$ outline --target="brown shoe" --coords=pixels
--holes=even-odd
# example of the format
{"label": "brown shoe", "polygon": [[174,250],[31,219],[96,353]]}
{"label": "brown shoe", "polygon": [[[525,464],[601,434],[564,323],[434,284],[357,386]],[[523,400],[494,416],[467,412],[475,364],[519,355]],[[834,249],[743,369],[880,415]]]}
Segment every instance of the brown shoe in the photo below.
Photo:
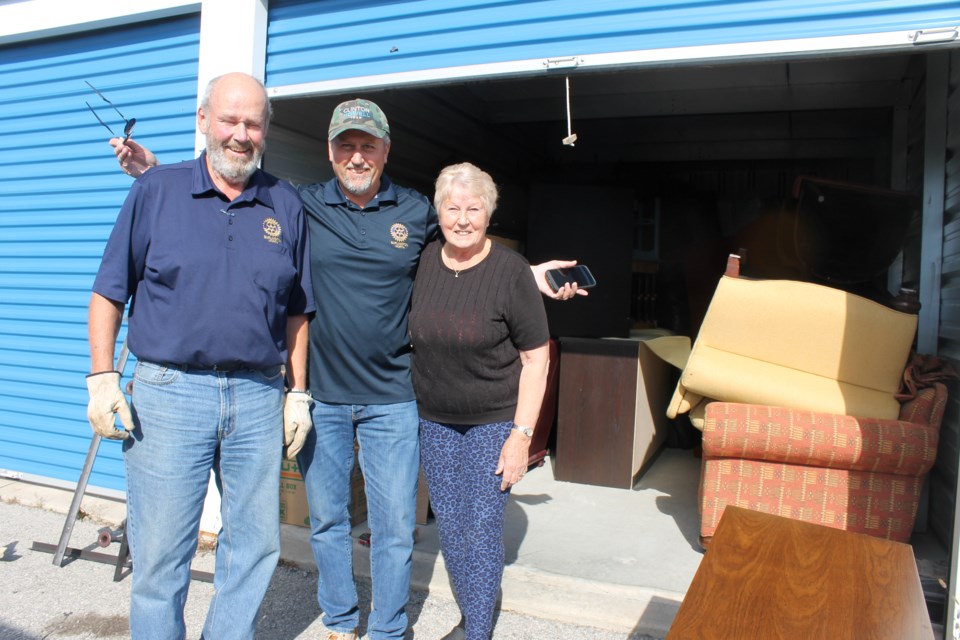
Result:
{"label": "brown shoe", "polygon": [[355,630],[348,632],[339,632],[331,630],[326,630],[325,640],[357,640],[357,635]]}

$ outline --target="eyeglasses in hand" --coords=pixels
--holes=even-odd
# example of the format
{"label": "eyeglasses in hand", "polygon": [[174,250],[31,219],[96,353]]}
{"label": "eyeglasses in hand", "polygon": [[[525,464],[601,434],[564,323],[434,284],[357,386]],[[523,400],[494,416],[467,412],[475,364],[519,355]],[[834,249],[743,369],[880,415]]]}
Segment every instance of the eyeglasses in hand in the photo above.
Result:
{"label": "eyeglasses in hand", "polygon": [[[101,99],[112,107],[125,123],[123,131],[124,135],[124,142],[126,142],[132,135],[136,121],[135,117],[128,119],[121,113],[117,107],[89,82],[84,81]],[[105,127],[110,132],[112,136],[116,137],[116,135],[109,125],[104,122],[99,116],[94,108],[87,102],[85,103],[101,125]]]}

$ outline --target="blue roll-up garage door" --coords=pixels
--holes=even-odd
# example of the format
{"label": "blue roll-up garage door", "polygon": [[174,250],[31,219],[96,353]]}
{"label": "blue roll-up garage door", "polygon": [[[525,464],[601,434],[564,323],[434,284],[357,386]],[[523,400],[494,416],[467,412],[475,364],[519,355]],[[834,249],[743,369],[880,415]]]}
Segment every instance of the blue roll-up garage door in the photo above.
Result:
{"label": "blue roll-up garage door", "polygon": [[845,36],[952,27],[960,23],[960,7],[953,1],[858,0],[839,2],[832,0],[736,0],[639,2],[627,0],[546,0],[526,2],[450,2],[446,0],[424,0],[386,3],[378,0],[275,0],[270,3],[267,60],[267,85],[273,88],[349,78],[370,77],[468,65],[496,64],[519,60],[623,52]]}
{"label": "blue roll-up garage door", "polygon": [[[199,15],[0,47],[0,198],[0,473],[9,477],[39,476],[72,482],[77,481],[92,434],[85,417],[87,395],[83,375],[89,371],[86,320],[86,306],[103,247],[132,180],[119,172],[107,141],[110,136],[85,106],[88,101],[115,131],[123,131],[123,120],[87,87],[86,80],[114,102],[127,118],[137,118],[135,137],[167,159],[193,158],[199,39]],[[90,484],[115,490],[125,487],[120,445],[103,441]]]}

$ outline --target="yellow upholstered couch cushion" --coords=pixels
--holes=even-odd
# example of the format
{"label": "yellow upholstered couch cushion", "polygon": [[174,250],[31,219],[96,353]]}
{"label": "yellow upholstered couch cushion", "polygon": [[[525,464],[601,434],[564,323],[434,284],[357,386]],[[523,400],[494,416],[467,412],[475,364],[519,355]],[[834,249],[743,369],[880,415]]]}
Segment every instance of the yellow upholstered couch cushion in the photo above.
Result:
{"label": "yellow upholstered couch cushion", "polygon": [[894,397],[907,360],[917,326],[917,316],[899,312],[862,297],[836,289],[810,283],[786,280],[753,280],[723,276],[720,281],[667,412],[670,417],[689,411],[706,398],[724,401],[789,407],[874,418],[897,418],[901,406]]}

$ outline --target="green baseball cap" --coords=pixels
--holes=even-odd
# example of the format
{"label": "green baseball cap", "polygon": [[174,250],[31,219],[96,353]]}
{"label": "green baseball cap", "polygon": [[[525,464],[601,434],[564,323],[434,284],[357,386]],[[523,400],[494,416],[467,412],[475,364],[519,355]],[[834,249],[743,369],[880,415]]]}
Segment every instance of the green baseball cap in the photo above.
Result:
{"label": "green baseball cap", "polygon": [[354,99],[342,103],[335,108],[329,126],[328,139],[331,140],[347,130],[358,130],[369,134],[377,138],[383,138],[389,135],[390,131],[386,116],[376,104],[366,99]]}

